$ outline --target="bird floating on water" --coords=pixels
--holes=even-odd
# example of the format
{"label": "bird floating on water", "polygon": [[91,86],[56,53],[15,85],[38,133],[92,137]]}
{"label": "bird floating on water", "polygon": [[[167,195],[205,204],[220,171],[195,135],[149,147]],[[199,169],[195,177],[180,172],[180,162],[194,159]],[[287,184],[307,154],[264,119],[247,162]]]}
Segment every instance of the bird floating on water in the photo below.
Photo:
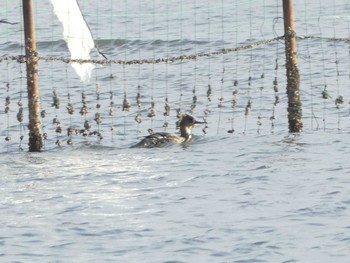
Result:
{"label": "bird floating on water", "polygon": [[187,114],[184,114],[179,124],[180,128],[180,135],[163,132],[154,132],[151,130],[149,130],[150,135],[145,137],[138,143],[131,148],[148,148],[159,147],[168,143],[182,143],[190,141],[192,138],[192,129],[195,124],[204,124],[208,123],[204,121],[198,121],[193,117]]}

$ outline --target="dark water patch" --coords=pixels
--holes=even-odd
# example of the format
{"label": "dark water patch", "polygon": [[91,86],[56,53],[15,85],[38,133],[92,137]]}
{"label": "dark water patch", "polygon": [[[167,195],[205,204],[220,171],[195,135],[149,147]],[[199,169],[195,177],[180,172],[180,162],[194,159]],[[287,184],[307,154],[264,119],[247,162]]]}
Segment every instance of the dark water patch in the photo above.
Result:
{"label": "dark water patch", "polygon": [[74,206],[66,207],[64,210],[57,213],[55,214],[57,215],[68,214],[79,211],[83,211],[86,207],[82,205],[76,205]]}
{"label": "dark water patch", "polygon": [[46,256],[48,255],[36,253],[26,252],[25,253],[21,253],[17,254],[17,256],[24,257],[33,258],[37,257],[41,258]]}
{"label": "dark water patch", "polygon": [[268,241],[260,241],[252,243],[253,246],[260,246],[264,245],[268,243]]}
{"label": "dark water patch", "polygon": [[68,248],[77,243],[74,242],[64,242],[62,243],[50,246],[49,248],[54,249],[63,249]]}
{"label": "dark water patch", "polygon": [[[53,41],[38,41],[37,43],[37,47],[40,53],[40,51],[43,51],[49,52],[52,54],[50,55],[56,56],[55,54],[56,52],[60,52],[60,54],[64,54],[61,52],[64,51],[66,55],[68,52],[68,48],[66,42],[62,39],[59,40]],[[43,55],[42,52],[41,55]]]}
{"label": "dark water patch", "polygon": [[220,251],[221,252],[217,252],[210,254],[210,256],[215,257],[226,257],[231,256],[231,253]]}
{"label": "dark water patch", "polygon": [[49,197],[41,199],[40,198],[40,202],[55,202],[59,200],[63,200],[66,198],[62,195],[56,194],[58,195],[56,195]]}
{"label": "dark water patch", "polygon": [[333,207],[325,206],[316,206],[312,208],[304,208],[298,209],[295,213],[299,215],[312,217],[323,216],[335,216],[339,214],[342,214],[345,210],[346,212],[346,207],[340,206]]}
{"label": "dark water patch", "polygon": [[257,259],[251,258],[250,259],[238,260],[233,261],[233,262],[238,263],[260,263],[267,262],[269,261]]}
{"label": "dark water patch", "polygon": [[342,203],[344,203],[348,205],[350,205],[350,199],[348,200],[342,201]]}
{"label": "dark water patch", "polygon": [[266,165],[261,165],[263,166],[256,167],[255,170],[260,170],[272,168],[270,166]]}
{"label": "dark water patch", "polygon": [[175,250],[173,251],[176,253],[192,254],[196,254],[206,252],[212,252],[213,250],[213,249],[198,247],[186,247],[186,248]]}
{"label": "dark water patch", "polygon": [[339,191],[333,191],[325,194],[325,195],[331,196],[336,195],[342,193]]}
{"label": "dark water patch", "polygon": [[88,232],[80,231],[77,233],[79,236],[90,237],[97,237],[102,236],[98,233],[94,233]]}
{"label": "dark water patch", "polygon": [[318,227],[322,227],[326,226],[326,224],[313,222],[308,222],[305,224],[310,226],[314,227],[312,226]]}
{"label": "dark water patch", "polygon": [[344,170],[343,166],[339,166],[337,167],[333,167],[325,170],[331,172],[343,171]]}
{"label": "dark water patch", "polygon": [[26,237],[33,237],[37,236],[37,234],[29,232],[21,234],[21,236]]}
{"label": "dark water patch", "polygon": [[14,56],[18,55],[22,55],[23,46],[22,44],[18,42],[9,41],[4,43],[0,46],[2,47],[1,50],[5,50],[5,51],[10,53],[7,54],[11,55],[15,55]]}
{"label": "dark water patch", "polygon": [[345,242],[350,243],[350,237],[346,237],[339,240],[342,242]]}

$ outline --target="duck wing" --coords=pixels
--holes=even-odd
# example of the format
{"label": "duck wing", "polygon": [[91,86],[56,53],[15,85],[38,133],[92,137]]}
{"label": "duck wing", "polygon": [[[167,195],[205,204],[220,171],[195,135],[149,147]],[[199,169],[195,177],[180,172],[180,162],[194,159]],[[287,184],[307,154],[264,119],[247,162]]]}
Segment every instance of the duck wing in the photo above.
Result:
{"label": "duck wing", "polygon": [[169,138],[174,135],[164,132],[157,132],[144,137],[140,142],[130,148],[148,148],[159,147],[164,144],[170,142]]}

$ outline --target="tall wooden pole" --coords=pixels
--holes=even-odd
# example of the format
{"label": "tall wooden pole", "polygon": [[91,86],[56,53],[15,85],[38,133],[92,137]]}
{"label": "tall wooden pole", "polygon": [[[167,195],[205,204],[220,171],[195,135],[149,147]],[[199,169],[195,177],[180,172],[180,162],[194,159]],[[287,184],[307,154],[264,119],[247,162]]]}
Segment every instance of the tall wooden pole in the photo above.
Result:
{"label": "tall wooden pole", "polygon": [[299,72],[297,66],[297,49],[296,34],[294,25],[294,21],[293,0],[283,0],[284,29],[285,35],[285,45],[286,63],[287,85],[288,107],[289,132],[298,132],[302,131],[302,109],[300,99],[300,79]]}
{"label": "tall wooden pole", "polygon": [[34,21],[33,4],[33,0],[22,0],[23,10],[24,29],[25,41],[26,66],[27,74],[27,85],[28,99],[29,121],[28,127],[29,129],[29,152],[36,152],[41,151],[43,145],[41,131],[40,104],[40,99],[38,81],[38,61],[36,49],[35,25]]}

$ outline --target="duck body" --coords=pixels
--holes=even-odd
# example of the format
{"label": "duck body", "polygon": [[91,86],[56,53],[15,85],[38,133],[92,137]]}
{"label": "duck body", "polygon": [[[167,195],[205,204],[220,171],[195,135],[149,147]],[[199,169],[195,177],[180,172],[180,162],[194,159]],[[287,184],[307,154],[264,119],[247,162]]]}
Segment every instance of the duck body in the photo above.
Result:
{"label": "duck body", "polygon": [[180,122],[180,135],[164,132],[156,132],[144,137],[139,143],[135,144],[132,148],[149,148],[160,147],[166,145],[170,143],[182,143],[190,141],[192,137],[192,127],[196,124],[200,124],[205,123],[207,122],[201,122],[197,121],[191,116],[186,114],[182,118]]}
{"label": "duck body", "polygon": [[164,146],[171,143],[183,143],[186,139],[178,135],[164,132],[156,132],[145,137],[138,143],[135,145],[131,147],[134,148],[148,148],[159,147]]}

